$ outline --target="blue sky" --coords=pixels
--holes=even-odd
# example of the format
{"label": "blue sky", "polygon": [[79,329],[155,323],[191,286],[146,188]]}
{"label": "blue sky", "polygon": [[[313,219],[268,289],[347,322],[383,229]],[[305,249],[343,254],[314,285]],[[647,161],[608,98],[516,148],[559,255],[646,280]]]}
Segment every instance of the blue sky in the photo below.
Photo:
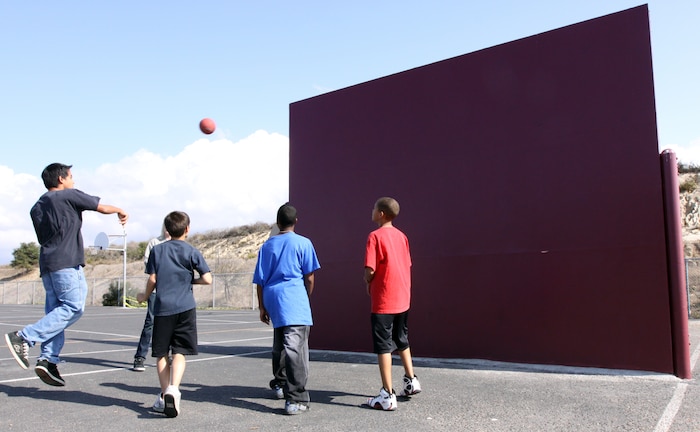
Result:
{"label": "blue sky", "polygon": [[[36,241],[27,212],[44,189],[38,176],[46,165],[55,161],[72,164],[77,188],[101,197],[103,202],[124,207],[132,216],[127,228],[129,241],[144,241],[157,234],[164,214],[175,209],[189,211],[194,232],[225,228],[258,221],[272,222],[277,207],[287,199],[289,104],[316,95],[640,5],[637,1],[612,0],[450,1],[261,2],[205,1],[167,1],[135,2],[0,2],[0,192],[0,264],[8,263],[19,242]],[[700,3],[696,0],[661,0],[649,2],[660,149],[673,148],[681,160],[700,164],[700,54]],[[99,231],[121,231],[115,218],[87,213],[83,233],[88,245]],[[201,134],[196,125],[203,116],[215,119],[218,131],[208,137]]]}

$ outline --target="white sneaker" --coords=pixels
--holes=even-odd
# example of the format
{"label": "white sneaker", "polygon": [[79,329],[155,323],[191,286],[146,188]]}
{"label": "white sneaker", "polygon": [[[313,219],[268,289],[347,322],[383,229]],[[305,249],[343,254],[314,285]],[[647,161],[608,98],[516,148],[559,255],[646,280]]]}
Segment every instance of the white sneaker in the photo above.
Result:
{"label": "white sneaker", "polygon": [[180,405],[181,393],[176,386],[169,385],[163,395],[164,403],[164,413],[169,417],[176,417],[180,412]]}
{"label": "white sneaker", "polygon": [[163,396],[162,392],[161,394],[160,392],[157,399],[155,402],[152,407],[153,411],[160,413],[163,413],[165,408],[165,404]]}
{"label": "white sneaker", "polygon": [[395,392],[394,394],[393,389],[391,395],[386,389],[382,388],[379,393],[379,395],[373,398],[368,399],[366,403],[369,406],[375,409],[379,409],[387,411],[394,411],[397,407],[397,402]]}
{"label": "white sneaker", "polygon": [[400,396],[409,396],[417,394],[422,391],[420,383],[416,376],[410,378],[404,375],[403,378],[403,388],[399,395]]}
{"label": "white sneaker", "polygon": [[285,403],[285,413],[288,415],[294,415],[299,414],[305,412],[309,410],[309,406],[307,403],[297,402],[287,400]]}

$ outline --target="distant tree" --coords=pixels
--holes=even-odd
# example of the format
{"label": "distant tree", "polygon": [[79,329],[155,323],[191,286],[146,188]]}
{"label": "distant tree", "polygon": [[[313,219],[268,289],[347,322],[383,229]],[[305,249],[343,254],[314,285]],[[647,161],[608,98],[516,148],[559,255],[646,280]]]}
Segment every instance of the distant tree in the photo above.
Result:
{"label": "distant tree", "polygon": [[700,166],[696,164],[692,163],[685,163],[679,162],[678,165],[678,171],[680,174],[691,173],[700,173]]}
{"label": "distant tree", "polygon": [[134,247],[131,245],[127,246],[127,258],[129,262],[139,261],[143,260],[146,247],[147,247],[148,242],[143,241],[139,243]]}
{"label": "distant tree", "polygon": [[32,242],[30,243],[21,243],[20,247],[13,251],[13,259],[10,265],[14,268],[19,268],[27,272],[38,266],[39,262],[39,255],[40,251],[39,247],[36,243]]}

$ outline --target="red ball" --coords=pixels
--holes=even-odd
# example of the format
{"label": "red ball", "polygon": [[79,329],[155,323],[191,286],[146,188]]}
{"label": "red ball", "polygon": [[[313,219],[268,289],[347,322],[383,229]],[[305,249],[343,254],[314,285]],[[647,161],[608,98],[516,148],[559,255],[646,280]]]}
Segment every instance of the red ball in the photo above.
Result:
{"label": "red ball", "polygon": [[211,119],[209,118],[205,118],[200,121],[199,126],[200,130],[205,134],[210,134],[214,132],[216,128],[215,122]]}

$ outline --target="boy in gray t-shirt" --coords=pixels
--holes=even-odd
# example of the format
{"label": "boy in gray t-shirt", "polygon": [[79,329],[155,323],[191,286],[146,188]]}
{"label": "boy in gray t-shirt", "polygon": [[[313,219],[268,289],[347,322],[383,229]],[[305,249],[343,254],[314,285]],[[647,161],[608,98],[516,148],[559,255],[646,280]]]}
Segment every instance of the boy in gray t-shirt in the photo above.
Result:
{"label": "boy in gray t-shirt", "polygon": [[[155,288],[156,292],[154,307],[154,323],[152,343],[152,356],[157,358],[157,368],[161,391],[153,407],[153,411],[164,412],[169,418],[179,415],[181,394],[179,388],[186,366],[185,355],[197,355],[196,304],[192,290],[192,284],[212,284],[212,278],[210,270],[201,253],[195,248],[184,241],[189,233],[190,218],[185,212],[175,211],[168,214],[164,221],[165,228],[171,236],[171,240],[157,245],[151,250],[146,267],[146,272],[149,276],[146,287],[146,292],[137,294],[138,302],[146,301]],[[172,352],[172,362],[168,357]],[[195,271],[200,276],[195,278]]]}

